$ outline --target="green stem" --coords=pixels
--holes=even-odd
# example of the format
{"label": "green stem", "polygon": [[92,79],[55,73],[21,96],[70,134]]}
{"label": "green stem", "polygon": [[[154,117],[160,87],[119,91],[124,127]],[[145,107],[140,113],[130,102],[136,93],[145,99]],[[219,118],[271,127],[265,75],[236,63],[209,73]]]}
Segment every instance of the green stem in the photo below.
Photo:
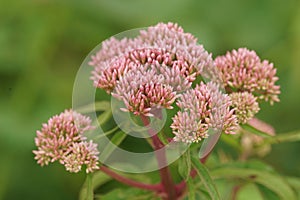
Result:
{"label": "green stem", "polygon": [[93,200],[94,196],[93,189],[93,183],[92,176],[91,174],[87,174],[85,181],[81,189],[79,196],[79,200]]}
{"label": "green stem", "polygon": [[264,144],[273,144],[285,142],[295,142],[300,141],[300,131],[291,131],[293,132],[285,133],[278,134],[275,136],[273,136],[269,138],[264,139]]}

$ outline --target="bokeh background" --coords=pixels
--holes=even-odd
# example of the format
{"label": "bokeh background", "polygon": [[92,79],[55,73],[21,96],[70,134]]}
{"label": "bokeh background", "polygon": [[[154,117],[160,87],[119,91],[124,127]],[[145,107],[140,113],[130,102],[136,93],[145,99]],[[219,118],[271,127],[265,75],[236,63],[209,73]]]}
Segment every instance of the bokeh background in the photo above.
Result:
{"label": "bokeh background", "polygon": [[[194,34],[209,52],[213,53],[214,57],[234,48],[245,47],[256,50],[260,57],[271,60],[278,69],[279,83],[282,89],[281,102],[272,106],[265,104],[258,116],[274,126],[279,134],[300,128],[300,0],[250,0],[246,1],[236,0],[225,1],[217,0],[206,1],[194,0],[153,0],[149,1],[139,0],[76,1],[40,0],[2,0],[0,4],[0,135],[0,199],[10,200],[25,199],[33,200],[38,199],[74,200],[78,198],[78,192],[84,179],[83,174],[72,174],[65,172],[63,166],[55,164],[42,168],[35,163],[33,155],[35,131],[51,116],[71,107],[72,103],[72,88],[76,73],[85,57],[93,48],[106,38],[125,30],[153,25],[159,22],[177,21],[185,30]],[[276,170],[282,173],[293,176],[300,176],[299,143],[274,145],[271,154],[266,157],[265,161],[273,165]]]}

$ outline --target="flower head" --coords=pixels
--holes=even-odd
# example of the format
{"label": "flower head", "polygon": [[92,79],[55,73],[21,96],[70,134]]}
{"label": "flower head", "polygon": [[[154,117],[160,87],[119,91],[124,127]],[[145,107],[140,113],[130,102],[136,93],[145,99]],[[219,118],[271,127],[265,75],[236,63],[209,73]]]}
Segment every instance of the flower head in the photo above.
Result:
{"label": "flower head", "polygon": [[279,101],[278,94],[280,94],[280,87],[274,83],[279,79],[276,75],[276,70],[273,66],[273,64],[266,60],[261,61],[260,59],[254,51],[251,51],[245,48],[239,48],[238,50],[234,50],[225,54],[227,55],[219,56],[215,59],[215,64],[219,69],[221,73],[224,85],[228,92],[235,91],[246,91],[251,93],[259,99],[263,99],[270,102],[272,104]]}
{"label": "flower head", "polygon": [[162,74],[165,80],[165,84],[168,84],[172,86],[178,91],[184,90],[191,86],[191,82],[195,80],[195,75],[184,60],[179,60],[169,53],[164,50],[160,49],[151,49],[145,48],[131,51],[121,56],[115,58],[109,61],[107,68],[100,70],[102,70],[100,74],[97,70],[100,68],[96,68],[93,72],[94,76],[94,83],[96,86],[105,90],[109,93],[111,93],[121,78],[132,71],[138,71],[150,69],[154,69],[156,74]]}
{"label": "flower head", "polygon": [[115,89],[114,93],[111,94],[118,99],[123,100],[126,107],[121,110],[125,111],[129,111],[136,115],[152,116],[151,111],[154,108],[165,108],[169,109],[174,108],[170,105],[172,105],[176,98],[176,93],[171,86],[164,84],[164,79],[162,75],[157,75],[154,69],[146,70],[147,69],[139,71],[132,71],[128,72],[125,76],[121,78]]}
{"label": "flower head", "polygon": [[63,164],[64,163],[63,159],[74,151],[70,151],[70,148],[74,148],[74,144],[78,144],[87,139],[84,136],[84,132],[93,129],[91,125],[91,120],[87,117],[80,114],[72,110],[66,110],[59,115],[56,115],[49,119],[47,123],[43,124],[42,129],[37,131],[37,135],[35,139],[35,143],[38,149],[33,151],[35,158],[40,165],[43,166],[55,161],[58,161]]}
{"label": "flower head", "polygon": [[[183,28],[173,23],[160,23],[141,31],[133,38],[124,38],[120,40],[112,38],[102,43],[102,47],[92,58],[89,64],[94,67],[92,78],[95,87],[103,89],[109,94],[122,101],[124,106],[121,110],[138,115],[153,116],[153,111],[159,108],[172,109],[175,102],[181,110],[173,118],[172,128],[175,135],[175,140],[189,143],[196,142],[208,136],[209,129],[216,129],[221,130],[227,134],[233,134],[237,131],[238,123],[245,123],[257,113],[259,109],[257,99],[263,99],[272,103],[278,101],[279,87],[274,83],[278,80],[273,64],[265,60],[261,61],[254,51],[243,48],[238,49],[218,57],[213,61],[210,54],[201,45],[197,44],[197,40],[192,34],[184,32]],[[215,83],[210,82],[206,85],[202,82],[193,89],[191,89],[199,76],[206,81],[211,80]],[[223,85],[230,96],[220,92],[218,84]],[[224,83],[219,81],[223,79]]]}
{"label": "flower head", "polygon": [[[140,31],[140,33],[135,39],[128,39],[126,38],[119,40],[112,38],[104,42],[99,52],[92,56],[92,60],[88,63],[94,67],[91,78],[94,82],[95,87],[101,88],[105,90],[109,93],[113,92],[114,87],[120,78],[129,71],[138,67],[135,65],[153,64],[161,66],[157,73],[164,73],[168,83],[173,83],[177,91],[190,86],[196,75],[201,75],[204,67],[209,68],[213,68],[213,61],[210,54],[205,51],[202,45],[198,45],[195,37],[189,33],[185,33],[181,27],[176,24],[170,23],[160,23],[155,26],[149,27],[148,29]],[[175,77],[180,77],[180,79]]]}
{"label": "flower head", "polygon": [[99,52],[92,56],[92,59],[89,64],[94,67],[92,78],[96,87],[103,89],[108,93],[123,101],[126,107],[121,110],[126,111],[130,111],[137,115],[144,115],[151,116],[151,107],[172,109],[172,103],[176,100],[177,94],[184,92],[192,86],[192,83],[198,75],[205,75],[203,68],[213,68],[213,61],[210,54],[205,51],[202,45],[197,45],[197,40],[191,33],[185,33],[181,27],[173,23],[161,23],[141,31],[135,38],[118,40],[114,38],[108,40],[104,42]]}
{"label": "flower head", "polygon": [[94,67],[98,67],[100,69],[105,69],[106,65],[103,63],[128,52],[141,47],[141,41],[134,39],[124,38],[120,40],[116,39],[115,37],[111,37],[111,38],[102,42],[101,48],[96,54],[91,56],[91,60],[88,64]]}
{"label": "flower head", "polygon": [[202,45],[197,44],[197,39],[192,34],[184,32],[183,28],[178,25],[179,24],[168,22],[170,23],[159,23],[155,26],[151,26],[146,30],[141,31],[138,37],[143,42],[146,47],[151,47],[155,48],[164,49],[172,54],[176,55],[177,58],[185,60],[193,71],[200,75],[202,72],[204,67],[212,67],[212,59],[210,54],[204,49]]}
{"label": "flower head", "polygon": [[173,141],[180,141],[186,143],[198,142],[202,140],[203,138],[207,138],[208,136],[208,130],[209,126],[207,122],[198,118],[196,113],[195,112],[183,111],[179,111],[173,118],[173,122],[171,126],[172,129],[175,136]]}
{"label": "flower head", "polygon": [[88,142],[84,141],[84,142],[77,143],[73,143],[68,149],[64,157],[63,157],[61,162],[65,165],[66,170],[75,173],[81,171],[82,167],[86,165],[86,173],[89,173],[99,169],[98,163],[98,156],[99,152],[97,149],[97,144],[93,143],[92,141]]}
{"label": "flower head", "polygon": [[253,118],[256,113],[258,113],[259,109],[259,105],[256,100],[257,98],[252,95],[251,93],[245,92],[235,92],[230,94],[231,102],[231,108],[232,106],[235,110],[235,113],[238,119],[238,122],[244,124],[248,122],[249,120]]}
{"label": "flower head", "polygon": [[181,141],[187,143],[197,142],[208,136],[209,129],[219,129],[223,131],[228,134],[232,134],[236,131],[238,126],[236,117],[233,115],[233,111],[229,109],[230,101],[229,97],[225,94],[222,94],[219,89],[218,85],[212,82],[205,84],[202,81],[199,86],[198,84],[195,89],[191,89],[181,95],[177,103],[178,107],[182,109],[173,117],[173,122],[171,126],[175,135],[174,140],[177,141]]}

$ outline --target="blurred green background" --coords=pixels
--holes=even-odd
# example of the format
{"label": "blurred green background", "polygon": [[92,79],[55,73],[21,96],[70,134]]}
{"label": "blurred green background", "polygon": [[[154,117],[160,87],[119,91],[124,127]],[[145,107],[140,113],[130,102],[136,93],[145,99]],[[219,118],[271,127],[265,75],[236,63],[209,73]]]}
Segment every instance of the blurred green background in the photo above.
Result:
{"label": "blurred green background", "polygon": [[[281,102],[273,106],[263,105],[259,117],[274,126],[279,133],[300,129],[300,2],[296,0],[251,0],[247,1],[235,0],[226,1],[212,0],[208,1],[190,0],[155,0],[147,1],[139,0],[71,1],[30,0],[25,1],[9,0],[0,3],[0,136],[0,199],[14,200],[18,199],[69,200],[77,199],[79,190],[84,178],[83,174],[72,174],[65,172],[63,166],[54,164],[43,168],[37,165],[33,157],[35,131],[51,116],[71,107],[72,103],[72,88],[76,73],[86,55],[99,43],[110,36],[129,29],[143,27],[169,21],[178,22],[186,31],[194,34],[209,52],[213,53],[214,57],[234,48],[245,47],[256,50],[260,57],[273,61],[278,69],[279,83],[282,87]],[[300,176],[299,143],[274,145],[272,152],[264,159],[280,172],[294,176]]]}

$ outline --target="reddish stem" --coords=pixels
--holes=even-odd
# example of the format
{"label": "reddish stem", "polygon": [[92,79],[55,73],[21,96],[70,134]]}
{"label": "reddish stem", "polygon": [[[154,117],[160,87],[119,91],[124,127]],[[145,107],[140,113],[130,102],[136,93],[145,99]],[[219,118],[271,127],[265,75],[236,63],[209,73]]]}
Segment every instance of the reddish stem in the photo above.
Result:
{"label": "reddish stem", "polygon": [[[175,200],[179,197],[184,193],[186,187],[186,183],[184,180],[179,183],[175,185],[172,179],[171,174],[168,167],[167,162],[165,151],[161,148],[165,146],[160,140],[156,134],[154,129],[150,128],[148,131],[151,136],[153,143],[153,147],[156,151],[155,151],[158,163],[161,180],[161,184],[147,184],[132,180],[121,175],[111,170],[107,167],[102,165],[99,169],[116,180],[124,184],[134,187],[147,190],[154,191],[159,194],[166,193],[167,195],[166,197],[162,197],[166,200]],[[141,119],[146,127],[149,123],[149,119],[145,116],[141,116]],[[193,179],[197,173],[195,169],[191,169],[190,175]],[[201,163],[205,163],[209,155],[199,160]],[[156,150],[162,149],[159,151]]]}
{"label": "reddish stem", "polygon": [[[177,196],[176,192],[175,185],[172,179],[171,174],[168,167],[167,162],[165,150],[163,149],[164,145],[160,140],[156,134],[155,130],[150,127],[148,131],[151,136],[153,143],[153,145],[157,159],[159,168],[159,171],[161,179],[161,184],[162,184],[167,195],[166,200],[176,200]],[[149,126],[149,118],[145,116],[141,115],[141,119],[145,126]]]}
{"label": "reddish stem", "polygon": [[163,189],[161,184],[149,184],[141,183],[125,177],[111,170],[105,166],[102,165],[100,168],[101,171],[110,176],[116,180],[127,185],[142,189],[158,192],[162,192]]}

